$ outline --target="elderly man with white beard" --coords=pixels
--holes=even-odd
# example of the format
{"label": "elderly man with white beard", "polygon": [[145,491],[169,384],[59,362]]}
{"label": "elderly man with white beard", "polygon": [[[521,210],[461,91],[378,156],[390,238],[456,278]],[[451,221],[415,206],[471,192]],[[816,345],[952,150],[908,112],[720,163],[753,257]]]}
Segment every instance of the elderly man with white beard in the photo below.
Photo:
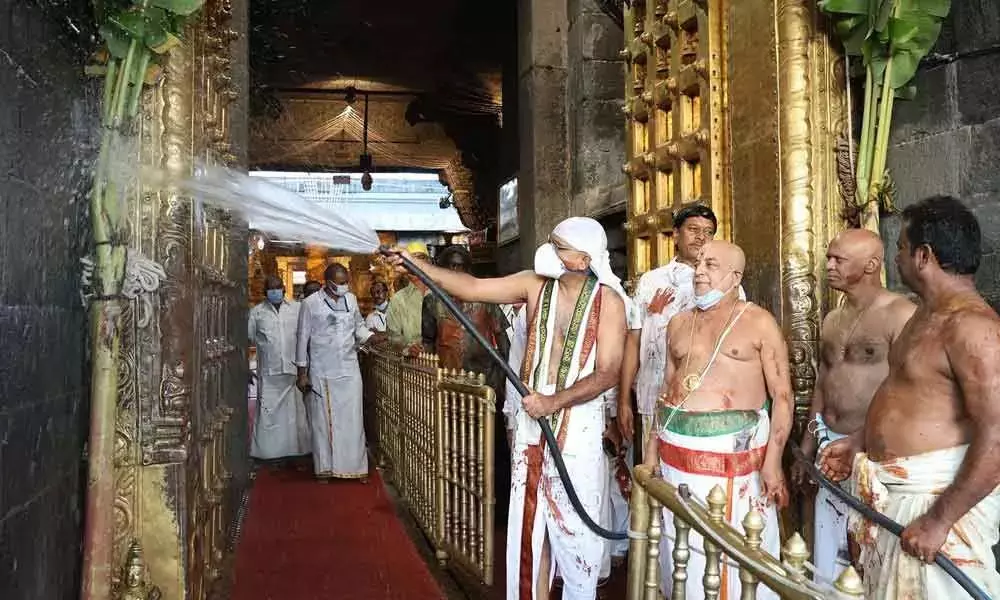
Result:
{"label": "elderly man with white beard", "polygon": [[[574,487],[591,520],[599,521],[609,478],[601,441],[606,422],[603,394],[618,383],[625,332],[625,293],[610,267],[606,233],[594,219],[574,217],[557,224],[548,241],[536,251],[534,269],[502,278],[482,279],[436,267],[424,261],[413,261],[447,292],[462,300],[501,304],[526,302],[528,333],[521,377],[532,393],[523,399],[514,416],[512,481],[507,536],[507,599],[533,600],[548,599],[556,569],[562,578],[564,600],[594,600],[606,541],[588,529],[571,504],[535,419],[547,418],[555,434]],[[390,261],[402,271],[402,257],[410,258],[407,253],[397,249]]]}

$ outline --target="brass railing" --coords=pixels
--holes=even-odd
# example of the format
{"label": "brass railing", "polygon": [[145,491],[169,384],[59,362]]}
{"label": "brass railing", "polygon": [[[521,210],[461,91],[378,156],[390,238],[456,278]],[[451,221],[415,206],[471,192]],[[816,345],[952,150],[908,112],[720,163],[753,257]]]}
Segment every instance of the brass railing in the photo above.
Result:
{"label": "brass railing", "polygon": [[379,465],[398,491],[417,523],[433,545],[442,564],[450,562],[476,576],[486,585],[492,585],[494,558],[494,424],[496,405],[494,390],[484,384],[483,375],[439,369],[437,356],[424,354],[414,358],[405,358],[373,350],[363,358],[363,367],[368,410],[375,409],[371,445]]}
{"label": "brass railing", "polygon": [[854,600],[864,597],[860,576],[849,565],[831,586],[823,586],[812,582],[807,573],[808,550],[801,536],[796,532],[784,543],[781,560],[760,549],[764,524],[763,516],[755,510],[748,512],[742,520],[743,533],[725,521],[726,494],[719,485],[712,490],[705,504],[689,495],[684,487],[678,488],[653,475],[647,467],[637,466],[634,471],[634,482],[630,505],[630,543],[627,600],[657,600],[661,598],[660,549],[662,515],[664,506],[672,515],[676,534],[672,546],[673,572],[669,580],[672,600],[697,600],[686,597],[687,567],[692,548],[689,543],[689,533],[694,530],[703,536],[706,564],[703,582],[705,599],[720,598],[721,571],[727,561],[740,566],[741,600],[755,600],[758,586],[764,584],[785,600]]}

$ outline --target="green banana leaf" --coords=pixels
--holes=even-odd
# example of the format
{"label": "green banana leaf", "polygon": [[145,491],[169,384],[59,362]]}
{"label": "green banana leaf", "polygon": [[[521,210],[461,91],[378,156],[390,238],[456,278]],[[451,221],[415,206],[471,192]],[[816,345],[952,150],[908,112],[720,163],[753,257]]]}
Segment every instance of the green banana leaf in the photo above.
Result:
{"label": "green banana leaf", "polygon": [[864,65],[871,70],[876,89],[880,89],[883,83],[887,60],[891,55],[893,64],[889,83],[898,98],[912,98],[916,91],[910,84],[922,59],[930,52],[939,36],[943,20],[950,12],[951,0],[820,0],[818,6],[833,20],[834,30],[849,55],[862,57]]}

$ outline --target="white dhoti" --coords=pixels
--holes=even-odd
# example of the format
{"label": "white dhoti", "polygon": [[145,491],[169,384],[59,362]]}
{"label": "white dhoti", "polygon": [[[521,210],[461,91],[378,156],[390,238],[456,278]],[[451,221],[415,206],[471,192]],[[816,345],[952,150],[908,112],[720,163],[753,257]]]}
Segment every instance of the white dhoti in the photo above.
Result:
{"label": "white dhoti", "polygon": [[356,375],[335,378],[311,377],[313,392],[309,393],[309,413],[312,433],[314,472],[319,477],[329,477],[355,479],[367,477],[369,471],[363,417],[363,385],[359,368]]}
{"label": "white dhoti", "polygon": [[[830,582],[835,580],[851,561],[847,541],[847,532],[850,507],[821,485],[816,494],[814,512],[813,563],[815,567],[814,578],[817,582]],[[817,465],[820,451],[830,443],[842,439],[847,436],[829,430],[820,415],[816,414],[815,433],[818,442]]]}
{"label": "white dhoti", "polygon": [[251,445],[251,457],[263,460],[268,460],[307,454],[310,450],[310,438],[306,412],[301,399],[301,394],[295,386],[297,376],[284,374],[261,376],[256,401],[256,406]]}
{"label": "white dhoti", "polygon": [[[694,497],[704,502],[713,488],[718,484],[726,493],[725,520],[742,532],[742,520],[748,511],[756,508],[764,518],[765,526],[762,536],[762,550],[777,557],[780,545],[777,509],[761,497],[762,487],[759,470],[763,462],[769,437],[769,417],[766,410],[691,412],[678,410],[671,420],[667,430],[658,430],[661,474],[664,480],[675,486],[686,484]],[[702,536],[692,529],[689,539],[691,550],[687,568],[686,598],[700,598],[704,595],[703,580],[705,566],[704,543]],[[663,537],[661,556],[663,591],[667,598],[672,597],[672,554],[675,531],[672,513],[664,509]],[[719,600],[738,600],[741,593],[738,564],[722,567]],[[759,600],[777,600],[778,595],[761,584],[757,593]]]}
{"label": "white dhoti", "polygon": [[[854,463],[852,481],[857,495],[869,505],[905,527],[928,511],[943,490],[953,482],[969,447],[965,445],[877,463],[869,460],[865,454],[859,454]],[[897,537],[865,520],[860,515],[852,514],[850,528],[861,549],[860,563],[862,567],[867,599],[880,600],[957,600],[968,597],[967,593],[937,565],[928,565],[903,552]],[[1000,524],[1000,492],[995,490],[954,524],[940,552],[949,558],[990,596],[1000,599],[1000,575],[996,571],[992,547],[997,543]]]}
{"label": "white dhoti", "polygon": [[[557,571],[563,582],[563,600],[594,600],[606,543],[586,526],[571,504],[549,452],[539,443],[540,427],[525,413],[520,411],[516,428],[512,470],[512,483],[507,538],[507,600],[534,600],[538,598],[537,583],[543,544],[548,543],[552,568],[547,575],[550,585]],[[604,422],[602,401],[595,400],[562,412],[565,426],[561,437],[565,440],[562,455],[577,495],[591,519],[600,524],[608,481],[607,462],[601,444]],[[572,435],[564,433],[572,427]]]}

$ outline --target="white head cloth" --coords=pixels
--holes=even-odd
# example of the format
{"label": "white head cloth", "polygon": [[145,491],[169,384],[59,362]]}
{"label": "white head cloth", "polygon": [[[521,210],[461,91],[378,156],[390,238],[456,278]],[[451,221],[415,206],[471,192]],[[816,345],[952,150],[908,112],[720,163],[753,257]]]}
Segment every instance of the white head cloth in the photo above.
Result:
{"label": "white head cloth", "polygon": [[571,217],[559,223],[552,231],[552,235],[558,238],[573,249],[584,252],[591,258],[590,267],[600,283],[606,285],[614,291],[628,304],[629,299],[622,286],[620,280],[611,269],[607,238],[603,227],[595,219],[584,217]]}

